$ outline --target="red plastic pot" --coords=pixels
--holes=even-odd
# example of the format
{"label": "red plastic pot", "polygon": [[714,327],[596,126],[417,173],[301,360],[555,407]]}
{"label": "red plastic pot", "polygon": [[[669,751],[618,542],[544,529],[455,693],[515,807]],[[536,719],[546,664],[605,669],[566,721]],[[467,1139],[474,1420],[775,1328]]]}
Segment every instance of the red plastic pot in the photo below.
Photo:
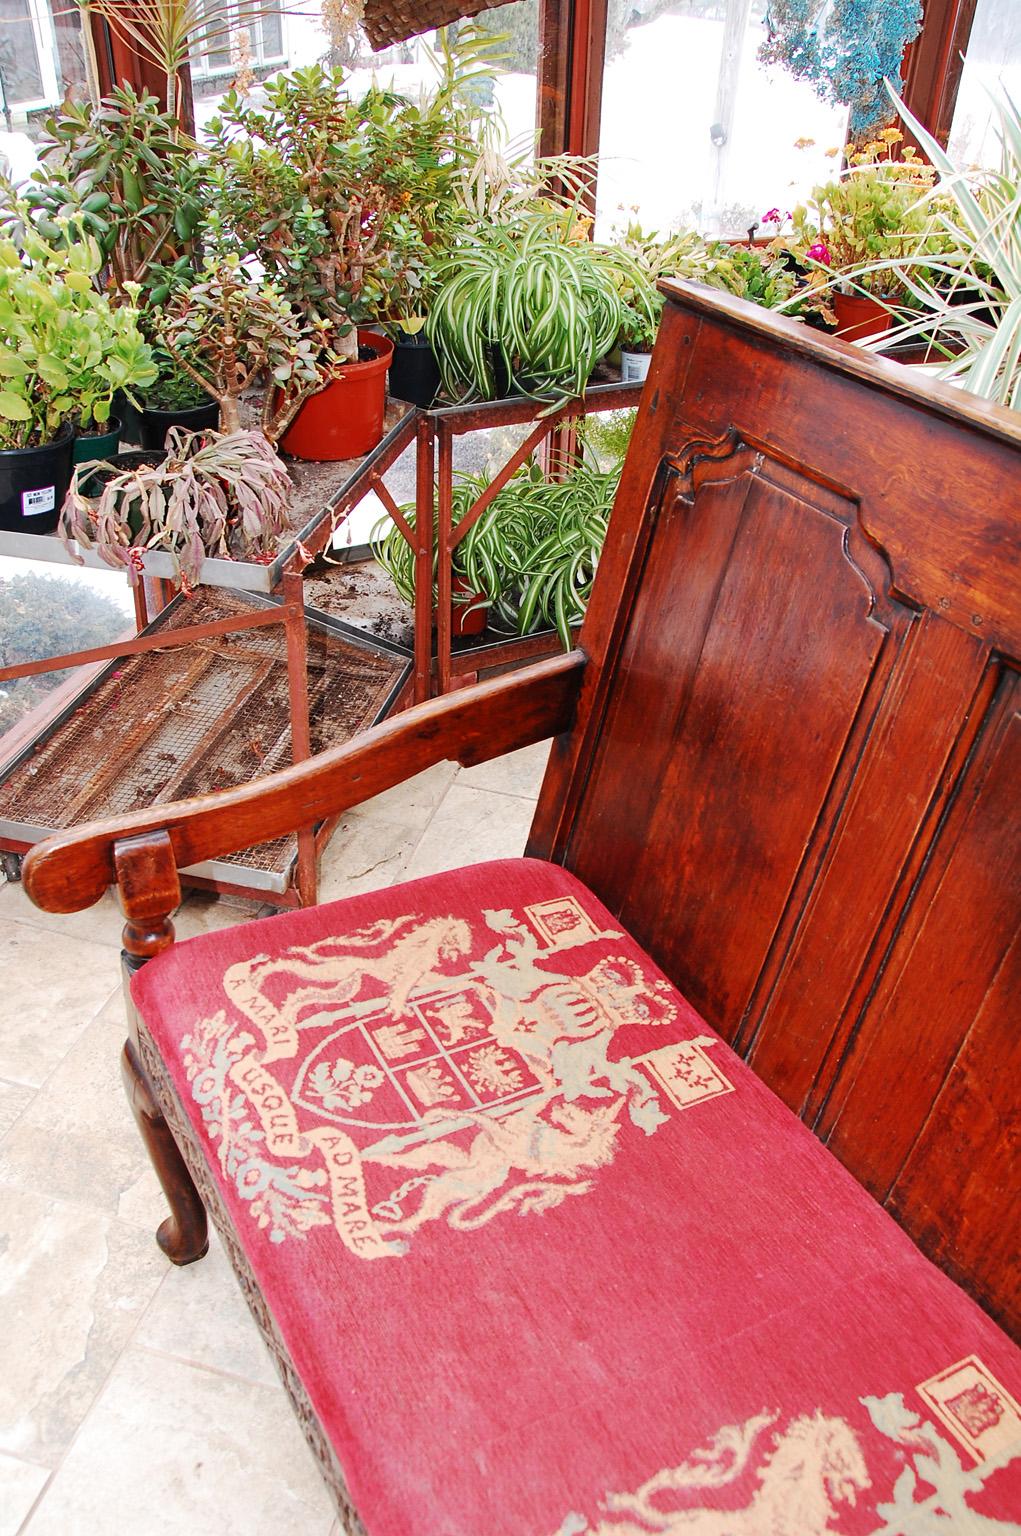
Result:
{"label": "red plastic pot", "polygon": [[460,575],[453,573],[451,587],[452,597],[456,599],[468,597],[469,601],[453,601],[451,605],[451,631],[453,636],[458,637],[478,635],[485,631],[488,620],[488,605],[484,594],[479,593]]}
{"label": "red plastic pot", "polygon": [[374,352],[374,359],[343,364],[325,388],[309,398],[301,408],[280,442],[281,449],[295,457],[315,461],[342,461],[364,456],[377,445],[383,434],[386,393],[386,378],[394,347],[390,338],[374,331],[358,330],[358,343]]}
{"label": "red plastic pot", "polygon": [[886,308],[876,300],[865,295],[837,293],[833,294],[833,307],[837,322],[837,335],[846,341],[854,341],[884,333],[891,327],[892,316]]}

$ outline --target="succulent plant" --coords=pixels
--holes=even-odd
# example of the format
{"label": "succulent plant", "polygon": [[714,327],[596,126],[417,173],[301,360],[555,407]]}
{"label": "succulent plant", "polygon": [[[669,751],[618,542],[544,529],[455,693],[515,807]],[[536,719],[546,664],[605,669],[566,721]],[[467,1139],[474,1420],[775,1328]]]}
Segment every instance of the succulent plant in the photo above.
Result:
{"label": "succulent plant", "polygon": [[143,389],[157,378],[151,352],[141,336],[134,311],[129,306],[114,307],[93,285],[102,260],[96,240],[69,221],[60,234],[75,230],[77,238],[54,245],[28,224],[20,243],[0,237],[0,448],[21,448],[49,442],[69,419],[85,428],[108,420],[113,394],[118,390]]}
{"label": "succulent plant", "polygon": [[[262,432],[188,433],[176,428],[169,431],[165,459],[120,472],[115,464],[101,461],[77,468],[61,514],[60,535],[73,556],[75,544],[95,550],[111,567],[126,569],[133,583],[141,573],[146,551],[165,551],[176,557],[183,586],[190,588],[197,580],[205,557],[254,558],[273,553],[275,539],[285,526],[291,483],[283,465]],[[87,496],[82,489],[106,473],[105,483],[98,497]]]}
{"label": "succulent plant", "polygon": [[323,333],[296,311],[284,296],[278,284],[270,280],[254,281],[236,255],[207,258],[195,284],[179,292],[155,322],[159,342],[183,374],[219,403],[223,430],[229,434],[241,430],[241,397],[259,384],[263,390],[261,429],[269,441],[275,444],[307,397],[321,388],[328,375],[321,363]]}

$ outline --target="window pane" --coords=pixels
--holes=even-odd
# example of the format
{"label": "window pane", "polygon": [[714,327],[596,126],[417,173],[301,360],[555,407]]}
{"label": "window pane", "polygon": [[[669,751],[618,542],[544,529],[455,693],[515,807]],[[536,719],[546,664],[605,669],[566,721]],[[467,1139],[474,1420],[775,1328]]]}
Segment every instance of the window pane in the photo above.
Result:
{"label": "window pane", "polygon": [[41,62],[27,0],[0,0],[0,79],[2,83],[4,106],[14,109],[24,103],[34,103],[45,96]]}
{"label": "window pane", "polygon": [[960,89],[950,137],[950,152],[956,163],[998,165],[999,145],[995,129],[997,119],[987,92],[1003,86],[1016,103],[1021,97],[1021,6],[1017,0],[979,0],[966,53]]}
{"label": "window pane", "polygon": [[635,216],[648,231],[693,225],[706,233],[740,236],[771,207],[788,208],[833,170],[825,150],[843,147],[848,111],[823,103],[808,83],[796,81],[780,68],[763,66],[755,56],[766,36],[762,0],[611,0],[603,90],[597,232],[603,238]]}
{"label": "window pane", "polygon": [[[316,62],[348,70],[347,87],[354,96],[365,90],[374,79],[410,96],[434,85],[436,76],[427,56],[436,34],[432,33],[374,53],[361,30],[350,31],[332,20],[346,9],[324,0],[286,0],[274,6],[273,0],[241,0],[230,12],[246,36],[234,31],[233,48],[219,39],[217,58],[198,59],[193,84],[197,128],[218,112],[220,99],[243,64],[259,80],[285,69],[303,68]],[[510,138],[530,142],[534,134],[538,51],[538,0],[519,0],[484,13],[477,22],[490,35],[507,35],[504,49],[509,55],[502,74],[493,83],[479,82],[477,87],[485,102],[501,111]],[[223,0],[207,0],[210,10],[223,15]],[[212,68],[223,72],[207,79]]]}

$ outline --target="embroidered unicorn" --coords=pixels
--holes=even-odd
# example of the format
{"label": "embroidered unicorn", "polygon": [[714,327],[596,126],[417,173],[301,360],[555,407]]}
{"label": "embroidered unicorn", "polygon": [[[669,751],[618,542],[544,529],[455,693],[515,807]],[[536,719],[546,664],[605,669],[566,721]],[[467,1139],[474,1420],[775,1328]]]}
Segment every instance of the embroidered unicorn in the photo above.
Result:
{"label": "embroidered unicorn", "polygon": [[700,1490],[722,1488],[737,1481],[746,1469],[763,1432],[776,1421],[776,1414],[764,1413],[718,1432],[708,1447],[697,1451],[681,1466],[661,1470],[631,1494],[609,1494],[604,1503],[606,1517],[591,1525],[578,1515],[568,1516],[556,1536],[836,1536],[839,1504],[855,1505],[858,1494],[871,1486],[858,1438],[844,1420],[818,1413],[793,1419],[786,1429],[776,1434],[757,1474],[758,1486],[748,1505],[738,1510],[691,1506],[691,1496]]}

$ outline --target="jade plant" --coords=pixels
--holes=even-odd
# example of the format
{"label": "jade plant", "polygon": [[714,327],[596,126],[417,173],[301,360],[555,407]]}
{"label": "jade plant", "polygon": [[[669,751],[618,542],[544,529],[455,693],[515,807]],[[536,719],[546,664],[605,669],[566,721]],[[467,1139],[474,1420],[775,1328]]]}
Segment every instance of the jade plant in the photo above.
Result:
{"label": "jade plant", "polygon": [[[463,592],[457,602],[487,605],[491,626],[509,633],[523,635],[554,627],[566,650],[572,645],[571,630],[584,616],[619,480],[619,465],[605,472],[585,463],[559,483],[547,483],[538,465],[529,461],[505,485],[455,549],[453,571]],[[414,603],[414,555],[399,529],[384,518],[373,533],[373,555],[390,576],[399,595],[410,604]],[[453,488],[453,522],[456,527],[488,486],[485,475],[458,475]],[[414,527],[415,507],[401,508],[406,521]]]}
{"label": "jade plant", "polygon": [[595,365],[613,345],[624,317],[612,259],[586,239],[575,239],[561,212],[550,208],[467,237],[438,267],[438,288],[426,329],[438,357],[445,394],[456,401],[487,400],[509,392],[556,404],[581,394]]}
{"label": "jade plant", "polygon": [[236,256],[207,259],[195,283],[175,296],[157,322],[160,346],[175,364],[179,376],[219,403],[221,427],[230,434],[242,427],[242,399],[252,389],[261,391],[260,427],[269,442],[276,443],[306,399],[323,386],[327,374],[321,364],[326,325],[310,323],[290,305],[274,281],[254,281]]}
{"label": "jade plant", "polygon": [[133,308],[114,305],[93,286],[103,258],[95,238],[76,226],[73,238],[53,246],[28,223],[20,244],[9,238],[0,238],[0,449],[33,447],[52,441],[69,421],[86,430],[109,420],[114,392],[144,389],[157,377],[151,351],[140,333]]}
{"label": "jade plant", "polygon": [[[168,434],[166,455],[161,462],[124,469],[106,461],[77,468],[61,514],[60,533],[67,548],[77,558],[76,546],[95,550],[108,565],[126,570],[133,583],[142,572],[146,551],[165,551],[175,558],[185,589],[196,583],[205,556],[257,559],[272,554],[277,536],[285,527],[291,487],[287,471],[261,432],[188,433],[174,427]],[[104,483],[98,496],[89,494],[98,479]]]}
{"label": "jade plant", "polygon": [[255,108],[236,92],[228,92],[207,131],[212,153],[214,197],[222,224],[220,232],[242,258],[255,257],[306,322],[317,327],[324,342],[341,361],[357,358],[357,325],[395,304],[397,291],[413,290],[418,273],[425,268],[427,211],[422,208],[421,188],[424,175],[436,180],[445,152],[442,132],[403,98],[374,87],[358,100],[346,95],[342,73],[314,66],[279,75],[265,84],[266,108]]}
{"label": "jade plant", "polygon": [[46,121],[39,166],[24,191],[23,205],[18,209],[5,197],[4,221],[16,225],[25,213],[38,232],[54,244],[77,238],[79,228],[97,241],[103,260],[95,281],[127,299],[132,284],[141,285],[141,305],[161,306],[173,288],[189,281],[196,262],[204,222],[204,160],[181,135],[176,119],[149,93],[138,94],[129,86],[117,86],[98,103],[68,100]]}

